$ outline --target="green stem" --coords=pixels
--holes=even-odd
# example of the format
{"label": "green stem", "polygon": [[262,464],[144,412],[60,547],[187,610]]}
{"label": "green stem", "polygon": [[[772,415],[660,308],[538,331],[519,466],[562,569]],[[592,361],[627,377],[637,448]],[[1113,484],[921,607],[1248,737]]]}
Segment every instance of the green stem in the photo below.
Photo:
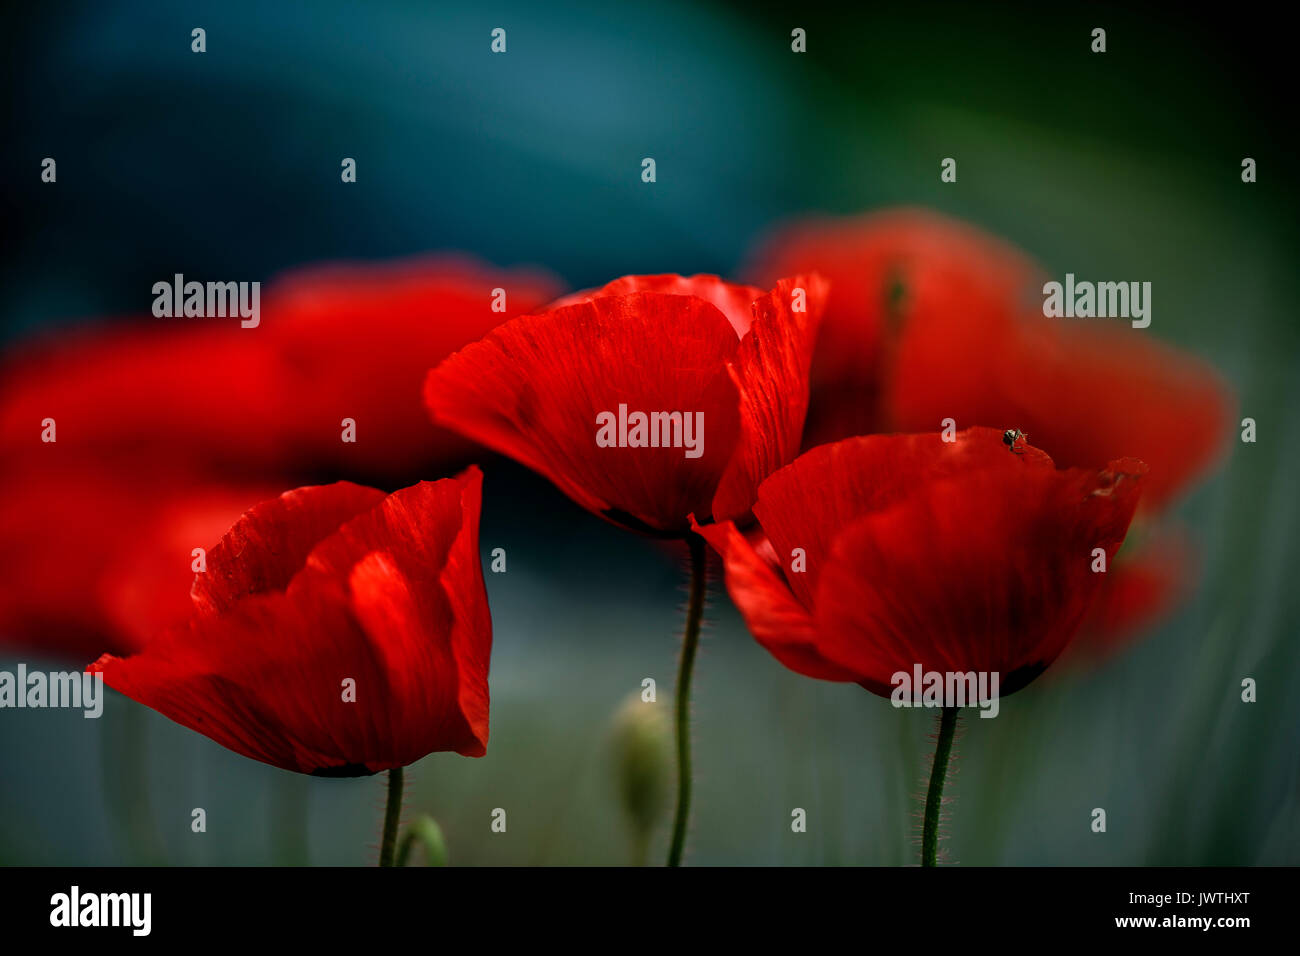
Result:
{"label": "green stem", "polygon": [[403,783],[403,768],[399,767],[390,770],[388,776],[387,799],[379,862],[380,867],[393,867],[401,808]]}
{"label": "green stem", "polygon": [[690,742],[690,687],[706,597],[706,544],[699,535],[691,534],[687,538],[691,567],[690,588],[683,642],[675,691],[675,723],[678,769],[677,800],[667,866],[680,866],[685,844],[691,797],[692,780]]}
{"label": "green stem", "polygon": [[950,758],[958,714],[958,707],[944,707],[941,714],[934,758],[924,810],[921,862],[923,866],[937,866],[938,830],[943,790]]}

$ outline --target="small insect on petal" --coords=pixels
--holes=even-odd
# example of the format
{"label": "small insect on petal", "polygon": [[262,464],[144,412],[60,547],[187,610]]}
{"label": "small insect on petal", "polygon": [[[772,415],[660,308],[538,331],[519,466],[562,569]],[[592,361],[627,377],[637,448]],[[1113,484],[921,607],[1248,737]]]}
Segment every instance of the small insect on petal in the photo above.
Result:
{"label": "small insect on petal", "polygon": [[1015,429],[1009,429],[1004,432],[1003,441],[1013,453],[1022,454],[1023,452],[1017,449],[1018,442],[1027,441],[1028,435],[1021,430],[1017,428]]}

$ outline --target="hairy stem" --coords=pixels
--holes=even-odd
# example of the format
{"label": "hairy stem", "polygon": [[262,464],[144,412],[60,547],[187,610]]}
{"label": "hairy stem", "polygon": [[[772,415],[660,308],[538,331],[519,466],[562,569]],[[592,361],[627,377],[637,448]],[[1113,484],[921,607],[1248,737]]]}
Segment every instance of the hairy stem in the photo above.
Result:
{"label": "hairy stem", "polygon": [[398,767],[390,770],[388,774],[387,801],[380,851],[379,867],[393,867],[401,809],[403,784],[403,768]]}
{"label": "hairy stem", "polygon": [[683,642],[675,691],[675,727],[678,769],[677,800],[667,865],[671,867],[679,866],[684,850],[691,798],[692,777],[690,743],[690,688],[706,597],[706,546],[702,537],[692,533],[687,539],[691,565],[688,603]]}
{"label": "hairy stem", "polygon": [[958,707],[944,707],[940,716],[936,747],[924,811],[921,859],[921,866],[937,866],[938,830],[943,791],[952,748],[958,713]]}

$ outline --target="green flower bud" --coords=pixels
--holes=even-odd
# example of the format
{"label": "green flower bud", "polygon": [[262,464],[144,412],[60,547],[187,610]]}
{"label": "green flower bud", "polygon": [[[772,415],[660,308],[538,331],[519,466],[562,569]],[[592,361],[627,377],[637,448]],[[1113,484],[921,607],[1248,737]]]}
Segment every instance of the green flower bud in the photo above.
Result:
{"label": "green flower bud", "polygon": [[612,743],[615,777],[620,801],[632,831],[634,855],[636,865],[644,865],[650,839],[655,828],[663,818],[666,812],[672,775],[670,729],[660,704],[642,701],[640,694],[633,694],[620,708],[613,720]]}

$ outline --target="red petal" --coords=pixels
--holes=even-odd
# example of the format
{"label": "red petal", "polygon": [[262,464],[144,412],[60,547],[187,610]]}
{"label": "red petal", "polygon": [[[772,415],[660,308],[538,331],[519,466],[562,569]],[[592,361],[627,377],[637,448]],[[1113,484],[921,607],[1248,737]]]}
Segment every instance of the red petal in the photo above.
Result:
{"label": "red petal", "polygon": [[[741,519],[749,515],[760,482],[798,454],[807,406],[809,368],[828,286],[818,275],[781,279],[774,290],[753,302],[754,322],[742,341],[731,372],[740,396],[740,440],[712,504],[715,519]],[[804,310],[793,311],[795,290],[803,293]]]}
{"label": "red petal", "polygon": [[[832,292],[814,366],[814,388],[828,410],[821,421],[810,420],[804,444],[825,436],[887,428],[910,432],[939,429],[944,418],[953,418],[958,426],[1020,427],[1061,465],[1094,468],[1122,454],[1140,458],[1151,468],[1143,505],[1159,509],[1220,456],[1233,414],[1231,393],[1210,365],[1160,343],[1148,333],[1096,319],[1050,320],[1042,316],[1041,286],[1030,287],[1036,271],[1016,253],[967,227],[921,220],[892,234],[865,228],[853,245],[861,273],[879,277],[881,260],[894,262],[906,296],[893,330],[873,344],[835,341],[836,327],[880,326],[880,306],[865,314],[859,302],[841,312],[835,302],[845,276],[827,266]],[[823,349],[832,350],[841,364],[826,372],[820,365]],[[868,378],[854,377],[853,368],[869,370]]]}
{"label": "red petal", "polygon": [[[687,514],[709,514],[714,491],[735,446],[738,428],[737,393],[725,369],[740,343],[719,310],[699,298],[638,292],[629,296],[601,297],[514,320],[456,354],[429,374],[425,395],[434,420],[511,457],[546,476],[580,505],[619,524],[643,530],[682,534],[687,529]],[[598,413],[617,413],[621,403],[631,412],[704,412],[703,457],[687,458],[682,448],[628,448],[596,446]]]}
{"label": "red petal", "polygon": [[1197,574],[1198,563],[1193,544],[1182,530],[1164,528],[1131,549],[1127,546],[1118,554],[1096,601],[1089,612],[1078,642],[1082,650],[1105,654],[1126,646],[1140,633],[1152,627],[1172,610],[1187,594]]}
{"label": "red petal", "polygon": [[1004,390],[1013,405],[1026,410],[1021,426],[1062,465],[1087,467],[1120,453],[1141,458],[1150,467],[1143,506],[1159,510],[1222,455],[1234,420],[1233,399],[1221,377],[1208,363],[1158,342],[1148,331],[1107,325],[1103,320],[1084,320],[1085,325],[1036,326],[1018,351],[1021,357]]}
{"label": "red petal", "polygon": [[136,463],[141,455],[173,461],[216,462],[223,468],[283,466],[288,456],[280,435],[266,425],[268,417],[289,406],[289,386],[278,356],[261,329],[241,329],[237,318],[114,320],[110,326],[72,329],[24,343],[7,356],[0,371],[0,448],[6,456],[21,451],[42,452],[41,423],[46,417],[56,420],[58,452]]}
{"label": "red petal", "polygon": [[[106,655],[89,668],[101,671],[108,686],[241,754],[294,772],[351,775],[374,772],[390,762],[392,727],[380,669],[348,607],[346,594],[340,582],[321,582],[310,594],[289,596],[279,591],[251,596],[220,616],[195,616],[188,624],[151,643],[141,654],[123,659]],[[343,679],[356,680],[357,703],[342,702]]]}
{"label": "red petal", "polygon": [[153,461],[132,471],[62,447],[62,442],[6,461],[0,471],[0,642],[50,657],[84,661],[105,652],[130,653],[169,626],[184,620],[191,613],[192,549],[210,548],[245,510],[273,493],[263,485],[222,484],[169,463]]}
{"label": "red petal", "polygon": [[552,308],[590,301],[595,298],[627,295],[639,292],[648,292],[695,297],[711,303],[726,317],[738,336],[743,336],[749,331],[753,316],[752,304],[765,296],[775,282],[761,288],[728,282],[715,275],[682,276],[673,274],[643,276],[633,275],[621,277],[597,289],[586,290],[567,296],[552,304]]}
{"label": "red petal", "polygon": [[450,603],[453,617],[451,644],[459,675],[459,709],[474,740],[458,752],[468,756],[479,756],[485,752],[489,730],[489,673],[492,627],[479,550],[479,530],[481,506],[481,472],[471,467],[461,478],[461,500],[462,522],[440,576],[440,584]]}
{"label": "red petal", "polygon": [[302,570],[309,554],[347,521],[373,508],[386,497],[382,491],[341,481],[333,485],[299,488],[260,504],[241,517],[207,556],[207,572],[196,576],[191,594],[198,613],[218,614],[231,608],[235,603],[252,594],[285,590],[294,576]]}
{"label": "red petal", "polygon": [[892,355],[892,341],[916,312],[937,308],[949,312],[991,314],[998,310],[1015,312],[1027,289],[1033,289],[1036,269],[1019,251],[964,223],[925,210],[902,209],[841,219],[814,219],[797,222],[776,231],[759,250],[752,274],[767,285],[781,276],[816,270],[830,281],[830,291],[812,368],[813,390],[804,447],[882,430],[881,391]]}
{"label": "red petal", "polygon": [[816,587],[816,616],[821,652],[830,660],[854,672],[879,693],[889,695],[891,675],[920,664],[925,672],[998,672],[1003,695],[1023,686],[1054,660],[1078,628],[1105,576],[1091,572],[1093,548],[1104,548],[1109,563],[1121,543],[1137,502],[1142,463],[1124,460],[1099,473],[1076,471],[1052,472],[1007,456],[1008,460],[961,476],[930,482],[896,504],[854,521],[838,536]]}
{"label": "red petal", "polygon": [[131,648],[138,649],[164,631],[185,621],[195,608],[190,594],[195,581],[193,549],[202,548],[209,553],[248,509],[274,492],[263,486],[241,486],[208,485],[197,483],[176,485],[150,501],[150,512],[138,537],[115,528],[114,560],[98,582],[99,605],[117,633],[129,636]]}
{"label": "red petal", "polygon": [[[511,316],[530,311],[555,296],[559,284],[540,272],[497,270],[465,259],[437,257],[371,265],[332,265],[293,272],[263,289],[259,327],[243,329],[238,317],[143,319],[61,331],[23,344],[0,364],[0,453],[40,448],[41,421],[54,417],[61,449],[135,465],[140,456],[211,465],[229,474],[302,473],[302,468],[345,468],[348,475],[404,475],[414,466],[461,459],[473,450],[464,439],[431,427],[420,402],[426,369]],[[342,418],[357,421],[357,442],[340,442]],[[497,287],[506,290],[506,312],[491,311]]]}
{"label": "red petal", "polygon": [[799,602],[779,574],[737,530],[734,524],[729,522],[694,527],[722,557],[726,573],[726,588],[756,640],[790,670],[815,678],[836,681],[853,681],[858,679],[854,674],[825,660],[817,650],[817,636],[811,616]]}
{"label": "red petal", "polygon": [[[429,735],[465,755],[482,756],[487,743],[487,676],[491,629],[477,545],[482,476],[476,467],[454,480],[421,483],[390,495],[377,507],[348,522],[311,554],[306,566],[332,579],[348,579],[353,609],[376,652],[387,677],[400,731],[398,752],[415,752]],[[310,579],[303,577],[293,587],[306,588]]]}
{"label": "red petal", "polygon": [[[889,427],[909,432],[941,429],[943,420],[950,418],[962,429],[973,426],[1020,428],[1028,433],[1034,445],[1054,454],[1054,449],[1040,440],[1040,420],[1028,418],[1029,408],[1008,398],[1008,389],[1038,357],[1018,349],[1026,326],[1018,300],[1008,293],[1001,295],[982,290],[982,280],[974,274],[975,265],[953,264],[913,275],[909,308],[892,347],[888,366],[883,376],[882,414]],[[1089,464],[1100,466],[1117,452]]]}
{"label": "red petal", "polygon": [[[348,475],[400,476],[419,466],[468,458],[474,446],[452,432],[432,426],[420,400],[427,369],[515,315],[529,313],[554,297],[560,289],[554,278],[532,271],[495,269],[467,258],[436,256],[376,264],[343,264],[305,268],[276,281],[267,291],[263,311],[267,334],[282,353],[294,400],[278,412],[297,459],[341,468]],[[357,421],[357,443],[340,442],[341,422],[346,417]],[[504,311],[493,311],[496,289],[505,291]]]}
{"label": "red petal", "polygon": [[[241,754],[291,770],[332,775],[370,773],[405,765],[437,749],[481,755],[486,739],[486,672],[491,634],[481,571],[468,555],[476,547],[480,476],[473,469],[460,479],[418,485],[398,492],[349,521],[320,543],[286,591],[259,592],[213,613],[201,613],[130,659],[106,656],[94,664],[109,685]],[[343,701],[343,680],[356,681],[356,702]],[[286,518],[312,523],[314,515],[295,512]]]}
{"label": "red petal", "polygon": [[[760,255],[756,274],[764,279],[814,267],[832,282],[813,366],[813,391],[805,433],[805,447],[842,437],[882,430],[921,431],[938,429],[943,418],[954,418],[958,426],[1020,427],[1061,465],[1096,468],[1118,455],[1138,456],[1151,468],[1143,506],[1159,509],[1218,460],[1234,413],[1231,391],[1209,365],[1159,343],[1151,334],[1095,319],[1051,321],[1042,317],[1042,272],[1017,250],[973,227],[931,213],[901,210],[857,218],[801,222],[773,236]],[[901,290],[901,298],[891,303],[891,290]]]}
{"label": "red petal", "polygon": [[977,428],[956,433],[954,442],[945,442],[938,433],[888,436],[877,435],[854,438],[813,449],[769,477],[760,487],[754,512],[784,562],[795,548],[805,549],[809,572],[795,577],[791,584],[805,607],[812,607],[818,577],[829,555],[833,541],[845,526],[864,514],[890,506],[929,481],[1015,460],[1024,466],[1054,471],[1050,459],[1033,447],[1023,447],[1018,455],[1012,453],[997,430]]}

